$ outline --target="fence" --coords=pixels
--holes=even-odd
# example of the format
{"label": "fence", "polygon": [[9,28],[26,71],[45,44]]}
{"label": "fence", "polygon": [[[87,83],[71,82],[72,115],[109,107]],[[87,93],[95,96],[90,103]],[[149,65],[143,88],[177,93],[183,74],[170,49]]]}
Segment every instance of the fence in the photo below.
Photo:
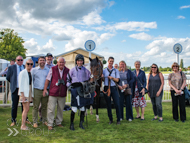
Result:
{"label": "fence", "polygon": [[[11,101],[11,93],[9,89],[7,88],[9,83],[7,82],[5,77],[0,77],[0,106],[11,106],[12,102]],[[163,102],[171,102],[170,88],[168,82],[167,77],[168,79],[168,75],[164,75],[164,91],[163,98]],[[70,104],[71,100],[71,96],[70,92],[67,92],[66,103],[66,104]],[[187,88],[190,89],[190,75],[186,75],[187,77]],[[145,97],[146,101],[148,101],[149,103],[150,99],[149,97],[146,93]],[[6,96],[7,95],[9,96]]]}

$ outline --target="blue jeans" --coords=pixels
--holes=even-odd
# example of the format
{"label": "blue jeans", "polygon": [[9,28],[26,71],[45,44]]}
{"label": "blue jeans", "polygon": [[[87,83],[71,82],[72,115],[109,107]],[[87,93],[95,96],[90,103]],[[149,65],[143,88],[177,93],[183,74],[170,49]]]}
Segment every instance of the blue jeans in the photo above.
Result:
{"label": "blue jeans", "polygon": [[162,98],[163,94],[159,95],[161,96],[156,97],[152,97],[151,100],[154,114],[154,116],[155,116],[159,115],[157,116],[162,117]]}
{"label": "blue jeans", "polygon": [[123,114],[124,110],[123,112],[123,107],[125,101],[126,107],[126,120],[133,119],[133,115],[132,104],[132,95],[124,95],[124,93],[123,93],[120,91],[119,90],[120,96],[120,104],[121,118],[124,119]]}
{"label": "blue jeans", "polygon": [[[113,121],[111,106],[111,97],[112,97],[116,110],[117,117],[117,121],[120,121],[120,111],[119,98],[119,94],[116,87],[114,86],[110,86],[111,93],[109,97],[105,94],[104,95],[107,105],[107,109],[108,115],[110,121]],[[104,91],[107,91],[108,87],[109,86],[105,86],[104,89]]]}

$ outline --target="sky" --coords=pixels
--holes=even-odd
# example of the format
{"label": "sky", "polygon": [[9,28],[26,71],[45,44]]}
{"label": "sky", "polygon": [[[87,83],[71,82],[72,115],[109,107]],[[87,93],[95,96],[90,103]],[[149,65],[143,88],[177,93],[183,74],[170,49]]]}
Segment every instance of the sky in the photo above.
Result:
{"label": "sky", "polygon": [[115,64],[122,60],[126,61],[127,65],[133,67],[136,60],[140,60],[142,67],[147,66],[151,66],[152,63],[156,63],[158,66],[167,67],[167,66],[171,67],[172,63],[176,61],[176,55],[173,51],[173,46],[177,43],[181,43],[183,50],[179,57],[183,59],[185,67],[190,66],[190,0],[107,0],[56,0],[52,1],[46,0],[0,0],[0,29],[7,28],[14,29],[25,41],[24,46],[27,50],[27,55],[44,54],[51,52],[54,56],[80,47],[84,49],[84,45],[87,40],[93,40],[96,44],[96,48],[93,52],[102,55],[107,60],[109,56],[113,56],[115,59]]}

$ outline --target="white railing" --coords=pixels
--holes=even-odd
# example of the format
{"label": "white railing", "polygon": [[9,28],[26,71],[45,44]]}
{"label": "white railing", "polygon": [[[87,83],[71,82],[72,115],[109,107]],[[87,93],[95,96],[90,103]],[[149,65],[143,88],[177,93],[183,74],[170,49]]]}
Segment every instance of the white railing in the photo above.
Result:
{"label": "white railing", "polygon": [[[0,82],[2,82],[2,84],[0,88],[3,90],[0,93],[0,106],[11,106],[12,102],[11,101],[11,92],[9,89],[9,91],[8,99],[6,95],[5,97],[5,93],[7,93],[8,92],[7,85],[8,82],[7,82],[5,77],[0,77]],[[161,99],[165,102],[170,102],[171,100],[170,89],[167,78],[168,78],[168,75],[164,75],[164,92],[163,99]],[[71,100],[71,96],[70,92],[67,92],[66,103],[66,104],[70,104]],[[187,77],[187,81],[186,79],[187,85],[188,90],[190,87],[190,75],[186,75]],[[145,97],[147,101],[150,101],[150,99],[146,93]],[[4,102],[5,101],[7,102]]]}

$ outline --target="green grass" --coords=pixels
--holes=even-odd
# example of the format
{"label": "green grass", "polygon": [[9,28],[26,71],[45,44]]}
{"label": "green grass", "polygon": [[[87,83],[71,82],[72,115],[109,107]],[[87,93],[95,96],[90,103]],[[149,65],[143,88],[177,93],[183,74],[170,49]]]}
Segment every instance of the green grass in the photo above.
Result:
{"label": "green grass", "polygon": [[[10,123],[10,118],[11,108],[0,108],[0,141],[4,143],[12,142],[16,143],[17,142],[53,142],[76,143],[74,142],[81,143],[88,142],[97,143],[101,142],[105,143],[106,142],[121,143],[125,142],[130,143],[155,143],[153,142],[164,143],[172,142],[179,143],[188,143],[190,138],[190,122],[189,118],[190,112],[190,107],[186,107],[187,115],[187,120],[185,123],[173,121],[172,116],[172,109],[171,101],[167,103],[163,103],[163,115],[164,121],[160,123],[156,120],[157,121],[150,121],[153,117],[152,106],[150,103],[147,103],[147,107],[145,109],[145,120],[143,121],[136,119],[131,122],[124,120],[121,123],[121,125],[116,125],[116,118],[115,109],[112,109],[114,121],[115,122],[111,125],[108,124],[109,120],[108,121],[107,113],[106,109],[100,109],[99,112],[100,118],[100,122],[96,123],[95,119],[95,115],[88,115],[88,127],[84,131],[78,127],[79,121],[79,117],[76,113],[75,120],[75,131],[69,131],[70,117],[70,111],[63,112],[63,122],[64,128],[60,128],[56,127],[54,132],[48,132],[47,128],[40,123],[37,131],[29,125],[31,129],[30,131],[25,131],[21,133],[20,129],[20,125],[13,127],[16,129],[19,131],[19,134],[15,136],[8,136],[9,132],[8,128],[12,129],[14,128],[8,126]],[[32,118],[32,107],[29,113],[29,120],[33,119]],[[18,110],[18,118],[16,119],[21,119],[20,107]],[[40,129],[44,132],[40,136]],[[133,109],[135,118],[136,113]]]}

